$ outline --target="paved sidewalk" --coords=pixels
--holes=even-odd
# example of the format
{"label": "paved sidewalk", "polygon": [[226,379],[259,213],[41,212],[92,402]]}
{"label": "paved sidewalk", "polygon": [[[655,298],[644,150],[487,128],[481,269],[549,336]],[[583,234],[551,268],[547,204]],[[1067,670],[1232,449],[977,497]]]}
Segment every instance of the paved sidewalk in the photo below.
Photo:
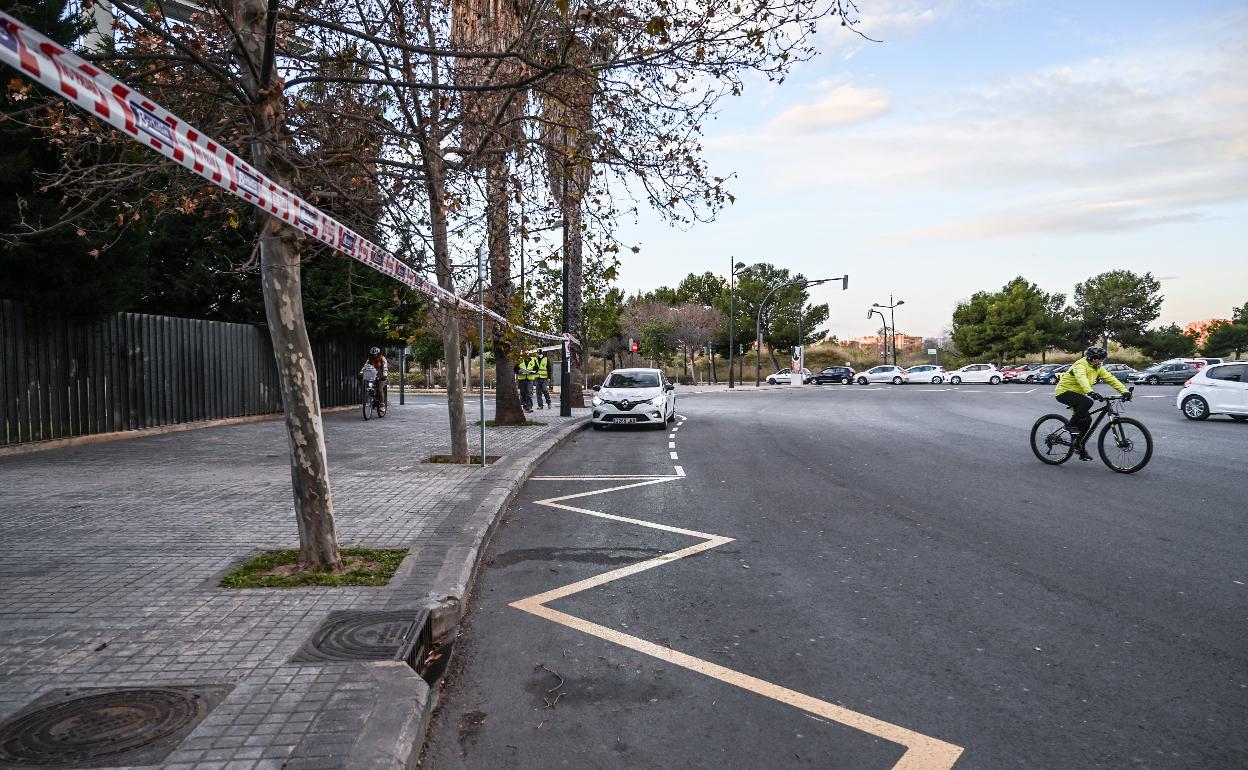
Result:
{"label": "paved sidewalk", "polygon": [[[412,547],[398,574],[388,587],[228,591],[215,586],[220,575],[258,550],[297,547],[284,425],[280,421],[221,427],[0,458],[0,526],[4,534],[4,560],[0,564],[0,723],[43,696],[73,688],[230,685],[228,694],[161,764],[181,768],[326,768],[399,766],[418,750],[427,713],[428,688],[408,667],[392,663],[290,664],[289,659],[333,610],[415,609],[443,599],[442,627],[458,620],[457,602],[470,580],[480,538],[541,456],[584,422],[585,410],[568,420],[546,411],[533,415],[547,427],[488,429],[487,452],[504,458],[487,469],[423,463],[428,454],[449,451],[445,405],[393,405],[386,419],[364,422],[356,411],[327,414],[325,420],[338,534],[341,546]],[[468,403],[470,441],[477,448],[476,408]]]}

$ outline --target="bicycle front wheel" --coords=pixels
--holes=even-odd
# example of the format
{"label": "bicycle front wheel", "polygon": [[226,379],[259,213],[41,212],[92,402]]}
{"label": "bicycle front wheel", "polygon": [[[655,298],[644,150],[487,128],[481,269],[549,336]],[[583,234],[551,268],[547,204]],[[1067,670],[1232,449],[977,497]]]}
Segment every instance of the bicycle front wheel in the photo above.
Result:
{"label": "bicycle front wheel", "polygon": [[1153,447],[1151,435],[1145,426],[1138,421],[1130,418],[1119,417],[1111,420],[1101,432],[1098,439],[1098,451],[1103,461],[1110,469],[1120,473],[1133,473],[1145,467],[1151,458]]}
{"label": "bicycle front wheel", "polygon": [[366,392],[362,404],[363,419],[366,421],[370,419],[370,410],[372,407],[373,398],[371,393]]}
{"label": "bicycle front wheel", "polygon": [[1067,420],[1059,414],[1047,414],[1038,419],[1031,430],[1031,446],[1038,459],[1047,464],[1059,465],[1067,461],[1073,453],[1074,449]]}

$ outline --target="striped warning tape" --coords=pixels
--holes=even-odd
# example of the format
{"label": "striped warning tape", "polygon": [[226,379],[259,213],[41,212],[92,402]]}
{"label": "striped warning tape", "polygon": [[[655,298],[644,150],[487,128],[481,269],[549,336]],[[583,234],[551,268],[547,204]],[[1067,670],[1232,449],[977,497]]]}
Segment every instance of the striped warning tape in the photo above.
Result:
{"label": "striped warning tape", "polygon": [[460,297],[425,278],[388,252],[290,191],[276,184],[236,155],[208,138],[189,124],[101,70],[26,27],[7,14],[0,12],[0,60],[166,157],[330,247],[437,300],[460,310],[484,314],[520,333],[541,339],[578,342],[568,334],[556,335],[513,324],[494,311]]}

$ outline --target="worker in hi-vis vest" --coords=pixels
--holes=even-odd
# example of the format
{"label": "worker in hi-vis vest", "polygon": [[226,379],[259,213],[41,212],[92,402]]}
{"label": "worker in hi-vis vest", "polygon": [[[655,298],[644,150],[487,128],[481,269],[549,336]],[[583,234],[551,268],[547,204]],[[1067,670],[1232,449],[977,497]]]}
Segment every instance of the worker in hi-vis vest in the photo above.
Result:
{"label": "worker in hi-vis vest", "polygon": [[551,370],[550,361],[547,355],[539,350],[537,354],[535,377],[536,387],[536,399],[537,409],[543,409],[543,401],[546,407],[551,407],[549,389]]}
{"label": "worker in hi-vis vest", "polygon": [[532,390],[536,361],[525,351],[521,351],[520,355],[514,368],[519,389],[521,402],[523,410],[527,412],[533,411],[532,404]]}

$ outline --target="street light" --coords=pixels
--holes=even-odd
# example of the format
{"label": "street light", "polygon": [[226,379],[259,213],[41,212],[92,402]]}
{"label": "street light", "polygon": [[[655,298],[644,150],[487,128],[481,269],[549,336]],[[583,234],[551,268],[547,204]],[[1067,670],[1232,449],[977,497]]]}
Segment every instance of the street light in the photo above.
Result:
{"label": "street light", "polygon": [[887,361],[889,344],[889,330],[888,321],[880,310],[868,309],[868,313],[867,317],[869,321],[873,315],[879,315],[884,328],[884,360]]}
{"label": "street light", "polygon": [[728,387],[735,390],[734,369],[735,343],[734,339],[735,333],[735,277],[741,273],[754,268],[761,267],[763,263],[747,266],[741,262],[731,263],[730,276],[730,300],[729,329],[729,381]]}
{"label": "street light", "polygon": [[[804,288],[808,286],[817,285],[832,281],[843,281],[843,290],[847,290],[848,284],[848,274],[838,278],[820,279],[809,281],[802,279],[779,284],[771,289],[760,304],[756,320],[756,342],[759,346],[756,356],[756,387],[761,387],[761,316],[768,301],[776,291],[787,286],[800,285]],[[802,341],[801,322],[802,309],[799,303],[798,314],[798,331],[799,345]]]}
{"label": "street light", "polygon": [[895,308],[904,304],[904,301],[899,300],[894,303],[892,295],[890,293],[890,304],[886,305],[879,303],[873,303],[873,307],[880,308],[886,308],[890,309],[890,315],[893,327],[891,341],[893,350],[892,351],[893,365],[897,366],[897,355],[895,333]]}

